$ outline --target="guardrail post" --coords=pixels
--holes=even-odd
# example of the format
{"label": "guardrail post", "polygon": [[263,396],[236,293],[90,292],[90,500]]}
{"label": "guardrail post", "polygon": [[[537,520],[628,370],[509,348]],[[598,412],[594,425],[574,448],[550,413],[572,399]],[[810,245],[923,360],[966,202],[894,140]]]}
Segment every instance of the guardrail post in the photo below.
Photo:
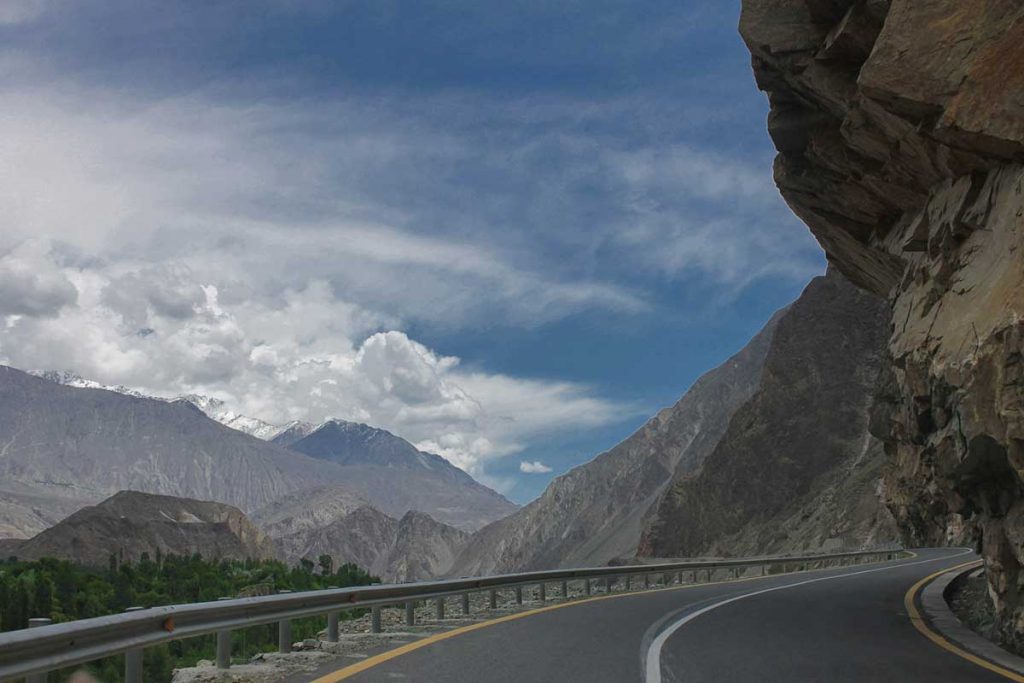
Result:
{"label": "guardrail post", "polygon": [[463,615],[470,615],[470,596],[468,592],[461,594],[461,606]]}
{"label": "guardrail post", "polygon": [[539,585],[539,600],[542,602],[546,601],[546,584],[542,582]]}
{"label": "guardrail post", "polygon": [[445,597],[440,597],[436,599],[436,618],[439,620],[443,620],[445,617]]}
{"label": "guardrail post", "polygon": [[733,567],[731,571],[732,575],[732,576],[734,580],[739,578],[739,571],[737,567]]}
{"label": "guardrail post", "polygon": [[632,588],[632,575],[628,574],[625,577],[625,590],[629,592]]}
{"label": "guardrail post", "polygon": [[489,605],[490,609],[497,609],[497,592],[494,588],[489,591]]}
{"label": "guardrail post", "polygon": [[681,569],[677,574],[677,581],[679,585],[683,585],[683,572]]}
{"label": "guardrail post", "polygon": [[585,595],[590,596],[592,593],[592,586],[590,577],[584,580],[584,589]]}
{"label": "guardrail post", "polygon": [[[287,619],[283,619],[278,622],[278,649],[279,653],[288,653],[292,650],[291,627],[291,622]],[[288,594],[293,591],[285,589],[277,591],[280,594]]]}
{"label": "guardrail post", "polygon": [[415,601],[407,601],[405,604],[405,622],[407,626],[415,626]]}
{"label": "guardrail post", "polygon": [[278,622],[278,649],[279,653],[290,653],[292,648],[291,629],[291,621],[288,619],[283,619]]}
{"label": "guardrail post", "polygon": [[650,587],[650,575],[645,573],[644,578],[644,589],[649,589]]}
{"label": "guardrail post", "polygon": [[523,604],[523,593],[522,586],[515,586],[515,598],[516,604],[521,605]]}
{"label": "guardrail post", "polygon": [[[143,648],[133,648],[125,652],[125,683],[143,683]],[[146,608],[137,606],[127,608],[124,612],[134,612],[142,610]]]}
{"label": "guardrail post", "polygon": [[561,583],[561,593],[563,598],[569,598],[568,585],[568,581],[564,579]]}
{"label": "guardrail post", "polygon": [[339,630],[340,612],[334,611],[328,613],[328,621],[327,642],[336,643],[339,641]]}
{"label": "guardrail post", "polygon": [[[52,624],[52,619],[48,618],[30,618],[28,624],[28,628],[36,628]],[[42,673],[29,675],[25,679],[25,683],[46,683],[47,679],[47,673]]]}
{"label": "guardrail post", "polygon": [[371,633],[380,633],[382,629],[381,626],[381,606],[377,605],[371,606]]}
{"label": "guardrail post", "polygon": [[225,670],[230,668],[231,654],[231,630],[218,630],[216,637],[216,665],[218,669]]}

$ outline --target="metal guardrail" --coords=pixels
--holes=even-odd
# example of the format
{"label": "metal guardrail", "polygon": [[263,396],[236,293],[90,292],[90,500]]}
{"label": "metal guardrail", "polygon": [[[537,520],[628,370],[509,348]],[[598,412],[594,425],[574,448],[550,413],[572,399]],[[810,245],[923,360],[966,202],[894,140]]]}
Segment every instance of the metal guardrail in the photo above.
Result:
{"label": "metal guardrail", "polygon": [[0,634],[0,682],[27,676],[30,683],[47,672],[125,653],[125,683],[142,683],[142,651],[159,643],[217,633],[217,664],[221,669],[230,667],[230,632],[236,629],[277,622],[279,626],[279,651],[288,652],[291,648],[291,620],[302,617],[327,615],[327,640],[337,642],[339,613],[355,608],[371,608],[371,629],[380,631],[380,608],[388,606],[405,606],[407,625],[414,622],[414,602],[437,599],[437,617],[444,618],[444,599],[461,595],[463,612],[468,614],[470,593],[490,591],[490,608],[496,608],[496,590],[515,589],[516,601],[522,603],[522,586],[539,585],[540,600],[546,599],[546,584],[560,582],[562,596],[567,598],[569,581],[582,581],[585,596],[593,593],[595,580],[608,592],[618,580],[625,579],[629,587],[632,577],[643,576],[646,587],[652,575],[662,575],[663,584],[683,583],[683,573],[692,572],[693,582],[699,582],[700,573],[705,571],[708,582],[715,570],[732,570],[735,578],[741,569],[759,568],[763,576],[769,567],[781,566],[784,573],[791,564],[796,571],[810,564],[874,562],[894,559],[902,548],[800,556],[781,556],[555,570],[404,584],[362,586],[139,609],[120,614],[48,625]]}

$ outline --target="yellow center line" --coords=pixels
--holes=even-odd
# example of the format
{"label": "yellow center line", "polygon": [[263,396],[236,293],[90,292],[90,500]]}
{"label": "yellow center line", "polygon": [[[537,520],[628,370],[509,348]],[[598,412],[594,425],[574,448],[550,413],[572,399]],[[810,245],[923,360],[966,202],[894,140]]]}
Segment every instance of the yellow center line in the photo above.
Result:
{"label": "yellow center line", "polygon": [[916,597],[926,584],[943,574],[973,565],[980,565],[982,560],[975,560],[938,571],[920,580],[907,591],[904,597],[904,604],[912,623],[917,630],[932,642],[946,650],[970,662],[1018,683],[1024,683],[1024,677],[1015,672],[997,665],[962,649],[931,628],[922,616],[915,603]]}
{"label": "yellow center line", "polygon": [[[569,601],[500,617],[435,634],[371,657],[315,679],[310,683],[336,683],[388,661],[435,643],[491,626],[559,609],[606,600],[647,595],[660,592],[681,590],[716,585],[742,583],[764,579],[825,570],[826,568],[788,573],[711,582],[690,584],[615,594],[611,594]],[[912,557],[916,555],[912,552],[906,551]]]}

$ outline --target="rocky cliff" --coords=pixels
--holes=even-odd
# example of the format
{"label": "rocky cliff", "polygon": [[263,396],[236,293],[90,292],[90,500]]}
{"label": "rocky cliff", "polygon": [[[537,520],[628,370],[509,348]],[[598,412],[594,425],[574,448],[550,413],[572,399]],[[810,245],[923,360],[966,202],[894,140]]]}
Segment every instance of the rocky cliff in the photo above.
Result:
{"label": "rocky cliff", "polygon": [[1000,628],[1006,641],[1024,646],[1024,500],[1021,474],[1024,469],[1024,15],[1024,5],[1014,0],[744,0],[740,31],[752,54],[756,81],[770,98],[769,132],[778,150],[774,177],[784,197],[826,249],[830,262],[861,286],[887,298],[891,306],[890,368],[873,423],[892,464],[885,481],[888,499],[909,544],[975,543],[982,549]]}
{"label": "rocky cliff", "polygon": [[51,528],[20,544],[10,552],[22,559],[60,558],[91,566],[106,566],[111,555],[117,556],[119,560],[136,562],[145,554],[154,559],[158,554],[188,556],[198,553],[208,559],[260,559],[277,557],[277,552],[271,540],[247,519],[238,508],[218,503],[128,491],[122,491],[97,505],[81,509]]}

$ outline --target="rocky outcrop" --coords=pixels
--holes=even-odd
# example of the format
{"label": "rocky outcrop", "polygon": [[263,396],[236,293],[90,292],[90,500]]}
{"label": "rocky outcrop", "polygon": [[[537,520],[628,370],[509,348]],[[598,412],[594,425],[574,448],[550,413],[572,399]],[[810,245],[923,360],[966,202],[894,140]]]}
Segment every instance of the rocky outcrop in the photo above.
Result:
{"label": "rocky outcrop", "polygon": [[976,543],[986,558],[990,590],[1003,638],[1024,647],[1024,499],[1021,475],[1024,470],[1024,36],[1024,5],[1013,0],[860,0],[744,0],[740,30],[751,51],[757,84],[768,93],[771,109],[767,128],[778,149],[774,176],[782,194],[826,249],[830,262],[863,287],[888,298],[892,308],[891,365],[873,424],[892,462],[885,483],[888,499],[909,544]]}
{"label": "rocky outcrop", "polygon": [[269,538],[248,520],[238,508],[218,503],[128,491],[123,491],[97,505],[79,510],[53,527],[18,545],[11,552],[21,559],[59,558],[90,566],[107,566],[110,556],[116,556],[119,562],[137,562],[145,555],[151,558],[170,555],[187,556],[198,554],[207,559],[266,559],[278,556],[275,547]]}
{"label": "rocky outcrop", "polygon": [[881,504],[878,488],[883,449],[868,432],[868,417],[883,352],[887,318],[883,300],[859,290],[834,271],[828,276],[814,279],[779,319],[754,395],[734,413],[724,433],[697,473],[679,473],[659,504],[643,536],[638,555],[654,557],[689,557],[705,555],[736,555],[811,549],[834,546],[853,548],[894,539],[894,523]]}
{"label": "rocky outcrop", "polygon": [[286,560],[294,564],[305,558],[316,563],[322,555],[329,555],[336,566],[345,563],[354,563],[386,581],[409,581],[435,578],[449,571],[456,555],[468,540],[470,534],[439,522],[423,512],[408,511],[398,520],[385,514],[346,489],[331,486],[291,495],[270,504],[252,515],[253,521],[274,539]]}

